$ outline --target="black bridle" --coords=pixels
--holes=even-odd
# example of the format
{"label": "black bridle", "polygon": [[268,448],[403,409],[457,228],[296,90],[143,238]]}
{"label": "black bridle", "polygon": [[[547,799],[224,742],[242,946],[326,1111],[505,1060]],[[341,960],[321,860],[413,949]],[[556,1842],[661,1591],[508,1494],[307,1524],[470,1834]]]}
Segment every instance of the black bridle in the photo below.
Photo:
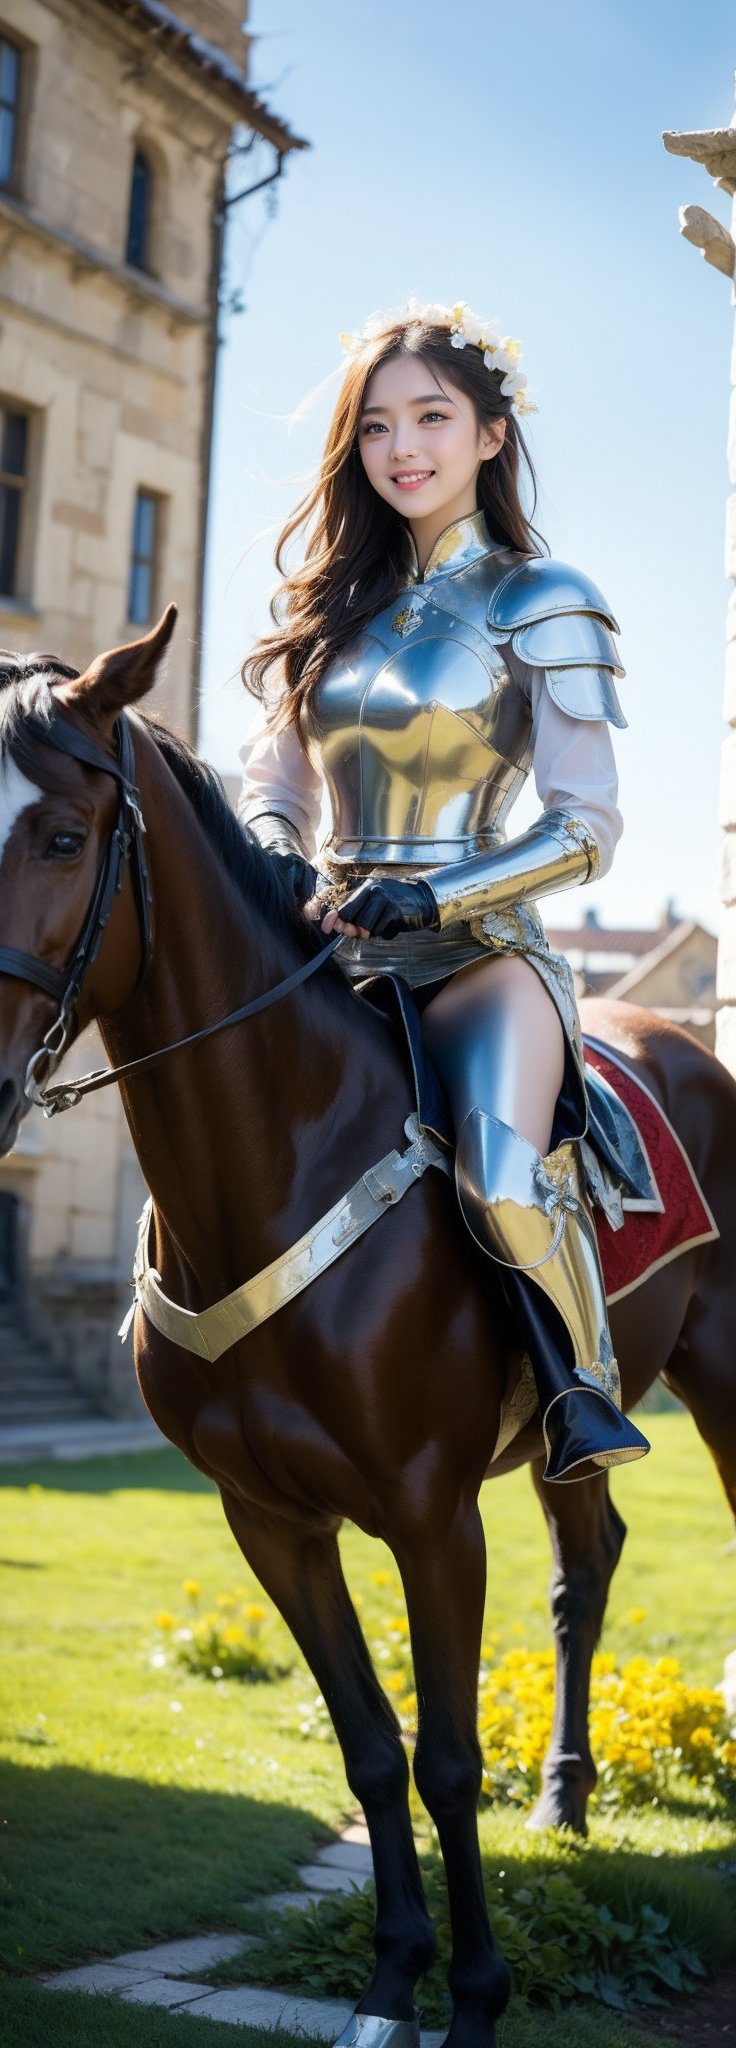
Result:
{"label": "black bridle", "polygon": [[24,1089],[27,1099],[49,1117],[76,1104],[85,1095],[147,1069],[171,1053],[192,1046],[222,1030],[270,1008],[313,975],[334,952],[341,939],[333,938],[313,957],[273,989],[212,1024],[137,1059],[115,1068],[99,1069],[68,1084],[51,1087],[47,1084],[69,1045],[74,1031],[76,1009],[85,978],[98,955],[114,900],[122,887],[126,865],[130,859],[141,934],[141,963],[135,987],[140,986],[152,956],[151,894],[143,841],[146,831],[135,776],[134,748],[128,716],[122,712],[113,729],[115,757],[107,754],[56,713],[48,723],[30,714],[24,722],[24,734],[116,779],[118,790],[118,807],[115,822],[104,848],[90,906],[68,967],[60,970],[18,949],[0,946],[0,972],[34,985],[59,1002],[59,1014],[27,1066]]}

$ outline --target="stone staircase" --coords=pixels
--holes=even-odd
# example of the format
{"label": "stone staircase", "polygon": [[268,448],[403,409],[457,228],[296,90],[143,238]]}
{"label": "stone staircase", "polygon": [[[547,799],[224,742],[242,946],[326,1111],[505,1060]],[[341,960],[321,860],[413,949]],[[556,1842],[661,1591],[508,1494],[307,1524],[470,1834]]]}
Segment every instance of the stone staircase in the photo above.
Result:
{"label": "stone staircase", "polygon": [[75,1381],[72,1372],[56,1360],[50,1347],[43,1339],[31,1334],[17,1305],[0,1303],[0,1431],[24,1429],[29,1426],[74,1423],[92,1418],[98,1412]]}
{"label": "stone staircase", "polygon": [[14,1465],[37,1460],[72,1460],[159,1449],[165,1442],[141,1405],[138,1414],[126,1419],[104,1416],[76,1382],[70,1369],[57,1360],[49,1344],[30,1331],[20,1307],[0,1300],[0,1465]]}

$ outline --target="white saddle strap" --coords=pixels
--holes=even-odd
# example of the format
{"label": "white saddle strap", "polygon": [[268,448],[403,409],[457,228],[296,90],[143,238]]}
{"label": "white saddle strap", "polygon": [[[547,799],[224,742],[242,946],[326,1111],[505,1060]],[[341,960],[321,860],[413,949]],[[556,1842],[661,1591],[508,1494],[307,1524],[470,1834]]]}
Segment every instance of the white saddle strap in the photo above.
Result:
{"label": "white saddle strap", "polygon": [[173,1343],[212,1362],[307,1287],[362,1235],[388,1207],[396,1204],[430,1165],[451,1174],[451,1159],[431,1136],[420,1130],[414,1113],[407,1119],[404,1129],[411,1143],[403,1154],[394,1149],[365,1174],[301,1239],[266,1268],[225,1297],[198,1314],[181,1307],[164,1295],[159,1274],[149,1261],[152,1202],[148,1200],[141,1219],[134,1268],[135,1300],[118,1334],[125,1338],[137,1305],[141,1306],[150,1323]]}

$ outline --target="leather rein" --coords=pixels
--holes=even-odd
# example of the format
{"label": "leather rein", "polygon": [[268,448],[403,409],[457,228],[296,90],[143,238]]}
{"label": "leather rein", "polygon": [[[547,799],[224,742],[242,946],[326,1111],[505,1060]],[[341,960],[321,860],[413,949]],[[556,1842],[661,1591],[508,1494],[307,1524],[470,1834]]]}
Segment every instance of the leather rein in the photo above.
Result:
{"label": "leather rein", "polygon": [[57,714],[48,722],[30,715],[24,722],[24,734],[116,779],[119,810],[105,846],[87,916],[66,969],[58,969],[18,949],[0,946],[0,973],[32,984],[59,1002],[59,1014],[28,1063],[24,1086],[26,1098],[50,1117],[77,1104],[84,1096],[147,1070],[172,1053],[195,1046],[221,1031],[269,1009],[309,979],[329,959],[340,943],[340,936],[327,941],[320,951],[275,987],[200,1030],[117,1067],[98,1069],[67,1084],[48,1085],[74,1034],[76,1010],[86,976],[97,958],[113,904],[123,885],[126,866],[130,861],[140,926],[142,958],[136,986],[140,986],[150,963],[153,946],[150,884],[144,846],[146,829],[135,779],[134,749],[128,715],[121,712],[113,730],[116,752],[113,758]]}

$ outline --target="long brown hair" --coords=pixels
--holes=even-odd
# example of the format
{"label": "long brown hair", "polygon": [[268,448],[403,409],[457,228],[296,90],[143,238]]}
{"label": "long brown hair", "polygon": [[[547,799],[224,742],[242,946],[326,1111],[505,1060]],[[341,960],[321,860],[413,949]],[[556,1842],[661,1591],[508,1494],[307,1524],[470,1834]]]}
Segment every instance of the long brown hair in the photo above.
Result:
{"label": "long brown hair", "polygon": [[[357,438],[366,385],[378,365],[398,355],[415,355],[425,362],[441,384],[442,377],[470,397],[480,427],[503,415],[507,432],[499,452],[480,466],[477,495],[492,540],[528,556],[541,553],[544,544],[522,509],[518,476],[523,463],[532,487],[532,514],[536,507],[536,481],[533,466],[509,398],[500,395],[501,376],[486,369],[479,347],[453,348],[448,328],[415,318],[395,316],[359,345],[351,357],[337,401],[316,482],[282,529],[274,558],[284,579],[270,606],[274,630],[259,640],[240,670],[246,688],[260,699],[266,697],[270,673],[278,663],[284,680],[283,719],[298,722],[300,711],[338,650],[404,587],[412,563],[410,531],[400,514],[375,492],[363,467]],[[283,556],[291,538],[302,529],[309,529],[303,564],[288,574]]]}

